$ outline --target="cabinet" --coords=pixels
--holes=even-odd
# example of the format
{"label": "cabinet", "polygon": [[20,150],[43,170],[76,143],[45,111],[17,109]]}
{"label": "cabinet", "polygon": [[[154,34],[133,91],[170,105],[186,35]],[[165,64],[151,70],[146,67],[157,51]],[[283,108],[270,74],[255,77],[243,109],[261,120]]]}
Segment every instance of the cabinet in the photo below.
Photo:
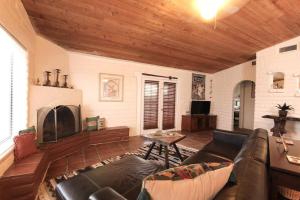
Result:
{"label": "cabinet", "polygon": [[217,116],[215,115],[183,115],[182,118],[182,131],[186,131],[190,132],[206,130],[211,130],[216,129],[217,120]]}

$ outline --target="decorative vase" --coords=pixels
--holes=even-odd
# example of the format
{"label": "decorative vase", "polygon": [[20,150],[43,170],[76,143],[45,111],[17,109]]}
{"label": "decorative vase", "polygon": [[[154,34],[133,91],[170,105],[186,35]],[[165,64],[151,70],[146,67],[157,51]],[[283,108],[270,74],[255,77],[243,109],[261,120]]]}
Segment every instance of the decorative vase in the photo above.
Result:
{"label": "decorative vase", "polygon": [[53,86],[55,87],[59,87],[60,83],[59,85],[59,75],[61,71],[60,69],[55,69],[56,73],[56,80]]}
{"label": "decorative vase", "polygon": [[64,88],[68,88],[68,84],[67,81],[68,75],[63,75],[64,79],[64,82],[62,87]]}
{"label": "decorative vase", "polygon": [[43,86],[51,86],[50,75],[51,77],[51,72],[49,71],[45,71],[46,77],[45,84],[44,82]]}
{"label": "decorative vase", "polygon": [[288,111],[283,110],[279,110],[279,117],[287,117]]}

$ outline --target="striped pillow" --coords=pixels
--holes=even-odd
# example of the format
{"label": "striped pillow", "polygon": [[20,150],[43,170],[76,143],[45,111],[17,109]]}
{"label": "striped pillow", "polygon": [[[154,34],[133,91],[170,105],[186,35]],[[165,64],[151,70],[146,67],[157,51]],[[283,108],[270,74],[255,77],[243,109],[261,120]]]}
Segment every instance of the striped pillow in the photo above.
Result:
{"label": "striped pillow", "polygon": [[22,130],[19,131],[19,135],[23,135],[29,133],[37,134],[36,133],[36,131],[35,126],[32,126],[26,129]]}
{"label": "striped pillow", "polygon": [[98,130],[98,126],[99,116],[95,116],[97,117],[90,117],[86,118],[87,130],[88,131],[93,131]]}

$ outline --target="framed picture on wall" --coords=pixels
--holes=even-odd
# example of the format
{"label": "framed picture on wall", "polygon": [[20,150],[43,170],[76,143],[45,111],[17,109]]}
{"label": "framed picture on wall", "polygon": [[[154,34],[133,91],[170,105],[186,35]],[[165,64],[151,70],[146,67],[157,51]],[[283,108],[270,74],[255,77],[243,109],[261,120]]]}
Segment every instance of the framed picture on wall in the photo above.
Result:
{"label": "framed picture on wall", "polygon": [[123,101],[123,86],[124,78],[122,75],[110,74],[106,74],[100,73],[99,76],[99,101]]}
{"label": "framed picture on wall", "polygon": [[192,74],[192,100],[205,100],[205,75],[197,74]]}

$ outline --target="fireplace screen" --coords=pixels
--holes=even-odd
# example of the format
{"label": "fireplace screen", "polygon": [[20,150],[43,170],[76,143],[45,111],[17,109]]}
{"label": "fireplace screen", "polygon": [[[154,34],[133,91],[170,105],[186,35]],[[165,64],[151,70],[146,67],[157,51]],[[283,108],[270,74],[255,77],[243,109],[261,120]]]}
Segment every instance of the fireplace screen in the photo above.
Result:
{"label": "fireplace screen", "polygon": [[46,107],[38,110],[38,119],[37,124],[38,139],[39,143],[54,142],[61,138],[67,137],[75,134],[81,131],[81,127],[80,106],[65,106],[61,105],[53,108]]}

